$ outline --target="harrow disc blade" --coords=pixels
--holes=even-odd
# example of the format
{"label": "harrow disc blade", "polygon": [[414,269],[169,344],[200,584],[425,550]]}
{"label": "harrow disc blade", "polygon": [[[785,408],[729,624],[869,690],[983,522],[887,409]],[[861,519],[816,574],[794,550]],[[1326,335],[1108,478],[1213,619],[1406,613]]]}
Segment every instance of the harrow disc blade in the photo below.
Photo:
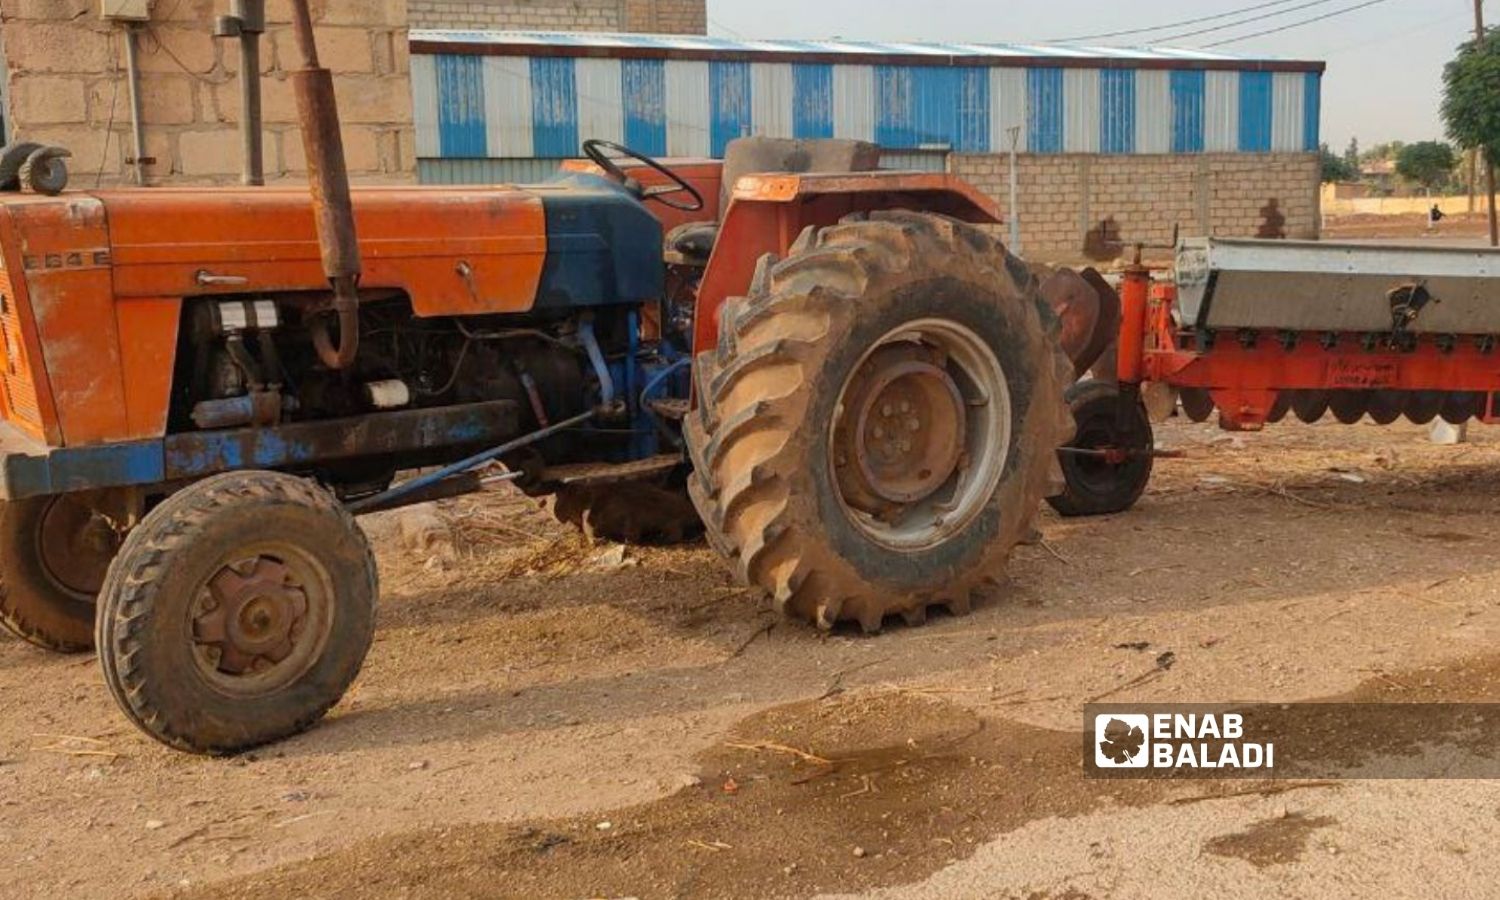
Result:
{"label": "harrow disc blade", "polygon": [[1446,396],[1440,413],[1443,420],[1453,425],[1462,425],[1478,414],[1484,395],[1472,392],[1449,392]]}
{"label": "harrow disc blade", "polygon": [[1283,421],[1291,410],[1293,403],[1293,391],[1283,391],[1278,394],[1267,415],[1267,422],[1274,424]]}
{"label": "harrow disc blade", "polygon": [[1367,410],[1370,398],[1368,392],[1348,390],[1335,391],[1329,400],[1329,407],[1338,421],[1347,425],[1355,424],[1363,418]]}
{"label": "harrow disc blade", "polygon": [[1380,390],[1372,393],[1369,399],[1368,412],[1371,418],[1379,425],[1388,425],[1394,423],[1401,415],[1407,403],[1407,392],[1392,390]]}
{"label": "harrow disc blade", "polygon": [[1215,410],[1215,405],[1209,392],[1201,388],[1185,388],[1180,391],[1180,400],[1184,414],[1192,421],[1196,423],[1206,422],[1213,414]]}
{"label": "harrow disc blade", "polygon": [[1444,406],[1445,394],[1440,391],[1415,391],[1408,396],[1404,412],[1409,421],[1418,425],[1426,425],[1432,422],[1438,415]]}
{"label": "harrow disc blade", "polygon": [[1292,408],[1298,419],[1303,423],[1310,424],[1316,423],[1326,415],[1329,407],[1329,392],[1317,390],[1300,390],[1293,392]]}

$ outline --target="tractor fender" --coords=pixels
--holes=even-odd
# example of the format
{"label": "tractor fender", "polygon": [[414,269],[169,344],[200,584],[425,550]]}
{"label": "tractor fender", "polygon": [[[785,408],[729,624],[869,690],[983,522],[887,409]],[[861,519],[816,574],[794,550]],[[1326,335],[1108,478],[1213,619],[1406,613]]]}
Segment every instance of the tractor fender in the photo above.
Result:
{"label": "tractor fender", "polygon": [[719,328],[718,314],[727,298],[746,295],[759,260],[769,254],[784,256],[793,242],[807,229],[828,227],[851,215],[894,210],[939,214],[974,224],[998,224],[1003,220],[994,201],[963,179],[945,173],[874,171],[867,172],[746,175],[738,180],[722,218],[715,249],[700,283],[694,326],[694,355],[710,350],[717,344]]}

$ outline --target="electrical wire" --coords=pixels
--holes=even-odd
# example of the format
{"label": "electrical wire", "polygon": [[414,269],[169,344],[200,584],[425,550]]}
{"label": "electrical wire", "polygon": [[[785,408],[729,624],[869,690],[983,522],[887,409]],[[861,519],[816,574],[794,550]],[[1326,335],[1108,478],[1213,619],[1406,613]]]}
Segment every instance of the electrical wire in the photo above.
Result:
{"label": "electrical wire", "polygon": [[1178,21],[1166,24],[1125,30],[1054,39],[1052,41],[1061,43],[1092,40],[1142,34],[1156,31],[1173,30],[1183,27],[1232,17],[1260,10],[1285,5],[1296,1],[1294,0],[1269,0],[1271,1],[1212,15]]}
{"label": "electrical wire", "polygon": [[1428,31],[1460,19],[1467,19],[1473,14],[1468,10],[1460,10],[1416,26],[1407,27],[1395,32],[1388,32],[1375,37],[1339,46],[1321,53],[1323,57],[1330,58],[1352,51],[1382,44],[1414,34]]}
{"label": "electrical wire", "polygon": [[[120,83],[124,74],[116,64],[113,73],[109,110],[99,168],[96,173],[95,188],[100,188],[108,161],[110,144],[114,134],[114,127]],[[115,32],[111,32],[110,42],[111,58],[116,59],[114,36]]]}
{"label": "electrical wire", "polygon": [[1252,24],[1285,15],[1320,6],[1324,6],[1337,0],[1307,0],[1298,5],[1270,13],[1250,17],[1210,27],[1168,35],[1153,40],[1157,43],[1168,43]]}
{"label": "electrical wire", "polygon": [[1236,37],[1229,38],[1204,45],[1205,48],[1218,47],[1279,33],[1336,17],[1388,2],[1391,0],[1367,0],[1365,2],[1310,18],[1278,27]]}

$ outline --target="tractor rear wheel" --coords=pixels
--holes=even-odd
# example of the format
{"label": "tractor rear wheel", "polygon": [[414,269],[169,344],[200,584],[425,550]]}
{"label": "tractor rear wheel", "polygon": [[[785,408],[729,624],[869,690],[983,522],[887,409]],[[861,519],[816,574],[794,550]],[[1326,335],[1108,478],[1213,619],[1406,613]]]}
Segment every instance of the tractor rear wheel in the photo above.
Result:
{"label": "tractor rear wheel", "polygon": [[[1060,515],[1071,517],[1106,515],[1126,511],[1137,502],[1148,484],[1153,468],[1154,436],[1150,418],[1143,404],[1137,399],[1124,408],[1118,386],[1107,382],[1090,380],[1077,383],[1066,393],[1078,430],[1068,449],[1084,452],[1059,453],[1066,484],[1065,491],[1047,500]],[[1102,455],[1109,453],[1119,454],[1118,458]]]}
{"label": "tractor rear wheel", "polygon": [[932,604],[966,613],[973,589],[998,573],[1016,544],[1029,535],[1034,516],[1056,475],[1055,451],[1073,427],[1061,394],[1073,371],[1057,340],[1058,324],[1024,265],[977,228],[939,216],[889,211],[802,233],[785,260],[762,258],[747,296],[728,300],[720,314],[720,345],[696,359],[699,403],[684,432],[695,467],[688,486],[715,547],[730,557],[741,581],[768,591],[784,614],[826,627],[852,620],[873,632],[893,613],[918,623]]}
{"label": "tractor rear wheel", "polygon": [[214,754],[234,753],[296,734],[322,717],[343,695],[359,671],[372,640],[378,579],[366,538],[342,505],[328,492],[304,480],[273,472],[243,471],[210,478],[178,492],[152,511],[131,533],[111,568],[101,597],[96,636],[105,680],[123,712],[145,733],[178,750]]}
{"label": "tractor rear wheel", "polygon": [[65,653],[86,652],[94,647],[95,604],[109,565],[122,541],[115,524],[96,507],[97,494],[66,494],[0,503],[0,624],[26,641],[50,651]]}

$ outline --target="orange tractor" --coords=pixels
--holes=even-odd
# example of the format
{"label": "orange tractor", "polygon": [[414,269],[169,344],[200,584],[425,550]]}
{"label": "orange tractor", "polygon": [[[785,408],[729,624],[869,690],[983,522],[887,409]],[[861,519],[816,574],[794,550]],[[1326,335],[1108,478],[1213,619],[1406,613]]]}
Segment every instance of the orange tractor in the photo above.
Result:
{"label": "orange tractor", "polygon": [[1063,397],[1090,333],[1103,301],[1074,283],[1058,305],[1085,312],[1066,343],[1033,275],[976,224],[998,220],[990,200],[948,175],[864,171],[871,148],[845,143],[745,142],[719,163],[674,167],[598,141],[585,144],[588,158],[543,186],[348,189],[328,73],[318,67],[305,4],[297,4],[306,67],[296,81],[314,189],[169,189],[9,194],[0,199],[0,499],[0,620],[24,638],[59,651],[97,648],[108,685],[129,719],[150,735],[183,751],[230,753],[296,733],[325,714],[355,678],[371,642],[377,593],[376,567],[353,515],[512,482],[532,495],[555,495],[559,515],[621,539],[672,540],[701,527],[744,582],[763,589],[786,614],[827,628],[847,619],[875,631],[889,615],[919,621],[931,605],[966,611],[971,593],[1029,532],[1040,500],[1058,486],[1057,449],[1074,427]]}

